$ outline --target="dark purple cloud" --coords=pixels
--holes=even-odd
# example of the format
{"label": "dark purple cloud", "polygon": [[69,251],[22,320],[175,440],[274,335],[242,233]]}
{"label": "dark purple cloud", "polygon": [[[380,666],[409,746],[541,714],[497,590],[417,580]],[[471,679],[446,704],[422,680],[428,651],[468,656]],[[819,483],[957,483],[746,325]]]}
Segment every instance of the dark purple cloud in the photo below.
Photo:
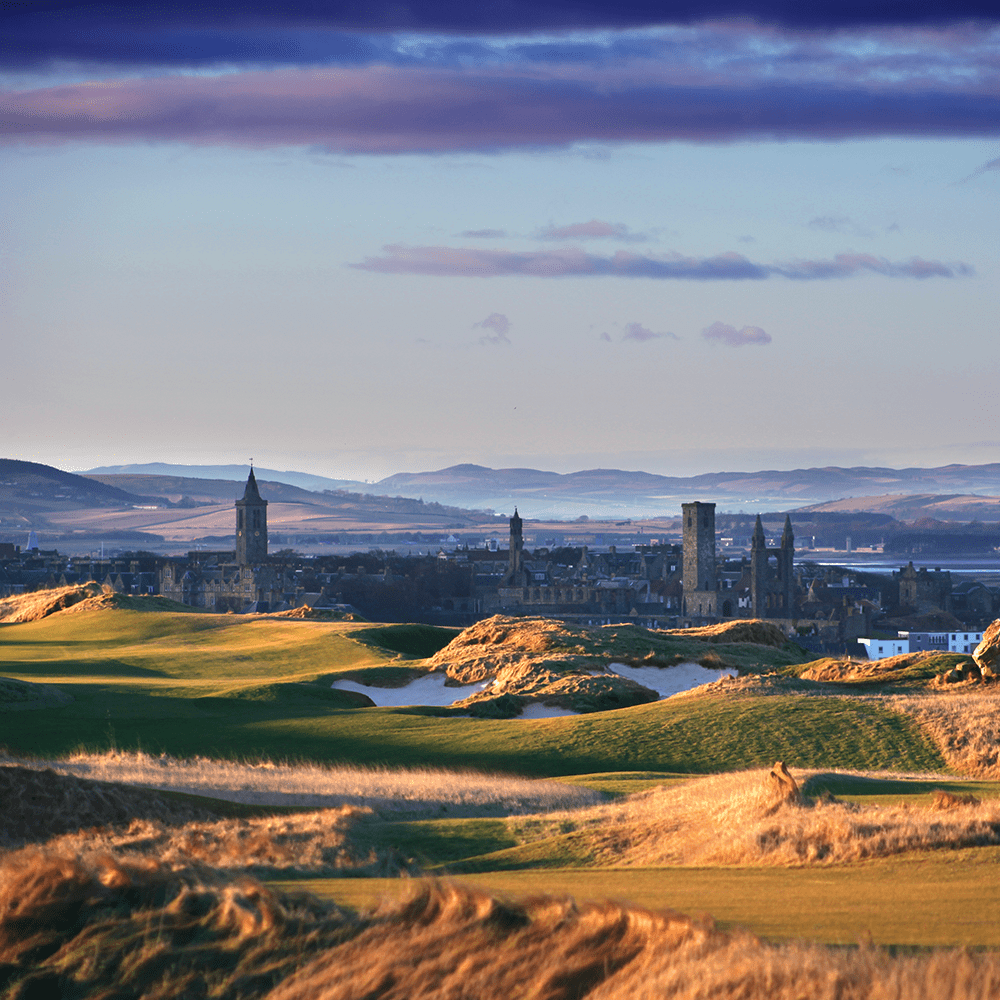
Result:
{"label": "dark purple cloud", "polygon": [[630,340],[640,342],[647,342],[656,339],[671,339],[678,340],[679,338],[671,332],[656,332],[643,326],[638,322],[629,322],[624,328],[622,336],[622,340]]}
{"label": "dark purple cloud", "polygon": [[772,339],[762,328],[754,326],[745,326],[738,330],[733,326],[717,321],[702,330],[701,335],[704,339],[727,346],[734,347],[749,345],[756,345],[761,346],[771,343]]}
{"label": "dark purple cloud", "polygon": [[680,86],[638,76],[583,72],[571,76],[515,74],[501,71],[471,73],[381,67],[365,69],[316,69],[200,76],[175,76],[98,82],[0,94],[0,141],[46,143],[76,140],[113,143],[179,141],[198,145],[267,146],[319,146],[338,153],[377,154],[566,147],[582,142],[706,141],[873,138],[879,136],[992,136],[1000,134],[1000,90],[843,89],[825,86]]}
{"label": "dark purple cloud", "polygon": [[699,258],[672,253],[653,255],[619,251],[609,256],[599,256],[574,247],[540,251],[514,251],[490,249],[390,245],[383,247],[383,254],[349,266],[380,273],[473,277],[523,276],[544,277],[614,277],[711,281],[718,280],[765,280],[776,276],[796,280],[818,280],[871,274],[900,278],[955,277],[972,275],[972,268],[962,263],[950,265],[915,257],[901,263],[866,254],[841,254],[829,259],[801,260],[776,264],[757,264],[737,252]]}
{"label": "dark purple cloud", "polygon": [[321,30],[450,32],[506,35],[553,29],[616,28],[693,23],[730,18],[805,29],[833,29],[872,25],[935,25],[968,21],[996,22],[999,16],[995,0],[921,0],[816,0],[807,4],[790,0],[613,0],[502,0],[496,3],[470,3],[465,0],[293,0],[167,0],[160,2],[69,0],[17,0],[4,4],[4,34],[8,48],[37,48],[56,58],[75,57],[81,35],[90,34],[94,46],[103,38],[104,59],[124,56],[137,33],[158,33]]}
{"label": "dark purple cloud", "polygon": [[507,334],[511,326],[507,316],[498,312],[494,312],[478,323],[473,324],[473,328],[479,328],[490,331],[480,338],[480,344],[487,345],[511,344]]}
{"label": "dark purple cloud", "polygon": [[536,239],[549,241],[574,240],[611,239],[629,242],[643,242],[649,238],[645,233],[633,233],[624,223],[614,223],[593,219],[587,222],[558,226],[550,226],[536,233]]}

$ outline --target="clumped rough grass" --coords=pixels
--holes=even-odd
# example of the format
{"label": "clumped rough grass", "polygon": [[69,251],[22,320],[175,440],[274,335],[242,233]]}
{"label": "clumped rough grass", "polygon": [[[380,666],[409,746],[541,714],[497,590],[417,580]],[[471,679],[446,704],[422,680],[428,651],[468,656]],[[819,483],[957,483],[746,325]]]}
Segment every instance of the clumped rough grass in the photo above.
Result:
{"label": "clumped rough grass", "polygon": [[860,686],[891,685],[925,685],[936,680],[939,676],[960,665],[973,662],[967,654],[942,653],[935,651],[923,651],[884,658],[875,661],[847,658],[822,658],[808,664],[798,673],[802,679],[822,682],[848,684]]}
{"label": "clumped rough grass", "polygon": [[99,852],[122,858],[138,852],[153,855],[165,863],[184,865],[196,863],[267,877],[302,875],[380,878],[416,873],[416,865],[393,845],[375,849],[365,844],[366,836],[355,836],[357,821],[369,815],[371,810],[348,807],[288,815],[219,819],[173,826],[158,820],[134,820],[125,828],[98,827],[48,840],[45,848],[59,852]]}
{"label": "clumped rough grass", "polygon": [[518,814],[582,807],[601,800],[598,792],[553,781],[473,772],[430,769],[396,770],[356,767],[326,767],[315,764],[276,764],[267,760],[254,763],[213,760],[204,758],[180,759],[143,753],[113,751],[101,754],[79,753],[62,760],[31,761],[0,757],[0,762],[51,770],[90,779],[202,795],[243,804],[319,808],[350,806],[368,807],[382,813],[438,814],[444,806],[452,816]]}
{"label": "clumped rough grass", "polygon": [[24,851],[0,860],[0,995],[6,1000],[59,997],[75,1000],[208,1000],[443,1000],[447,998],[558,1000],[639,1000],[668,997],[706,997],[727,1000],[982,1000],[1000,993],[1000,954],[954,949],[904,956],[865,946],[850,950],[803,944],[772,945],[743,930],[719,931],[710,921],[609,902],[578,904],[568,898],[536,897],[513,903],[447,882],[417,882],[407,897],[355,918],[304,893],[287,894],[200,865],[174,866],[144,855],[116,859],[105,855]]}
{"label": "clumped rough grass", "polygon": [[[495,676],[501,669],[536,663],[556,672],[605,670],[606,664],[616,661],[636,666],[672,666],[678,663],[709,659],[707,664],[758,670],[803,662],[808,656],[799,648],[787,643],[774,649],[771,625],[754,621],[741,623],[742,631],[702,634],[704,630],[657,631],[630,624],[598,627],[576,626],[545,618],[514,618],[498,615],[467,628],[428,661],[460,683],[475,683]],[[743,637],[751,635],[767,640],[763,645]]]}
{"label": "clumped rough grass", "polygon": [[101,584],[91,582],[63,587],[46,589],[9,597],[0,601],[0,622],[13,624],[37,621],[59,612],[70,610],[76,611],[126,609],[126,610],[190,612],[196,609],[159,597],[134,597],[114,593],[103,588]]}
{"label": "clumped rough grass", "polygon": [[673,912],[656,913],[615,903],[576,904],[568,899],[537,898],[518,903],[503,902],[453,884],[421,884],[407,901],[385,908],[359,936],[326,953],[274,990],[269,1000],[376,1000],[380,998],[509,1000],[512,996],[539,1000],[616,1000],[673,997],[711,997],[719,1000],[871,1000],[905,997],[909,1000],[961,1000],[993,996],[1000,985],[1000,956],[952,950],[919,957],[895,957],[870,947],[848,952],[808,945],[772,946],[743,931],[725,932]]}
{"label": "clumped rough grass", "polygon": [[14,596],[0,600],[0,622],[17,623],[35,621],[48,616],[101,593],[101,585],[87,584],[42,590]]}
{"label": "clumped rough grass", "polygon": [[335,906],[306,896],[274,893],[250,879],[224,875],[204,866],[172,866],[145,855],[125,858],[29,850],[6,856],[0,863],[0,995],[6,1000],[69,998],[73,1000],[165,1000],[169,998],[233,1000],[256,1000],[308,960],[356,934],[360,926]]}
{"label": "clumped rough grass", "polygon": [[949,767],[959,773],[977,777],[994,778],[1000,777],[1000,691],[989,690],[964,693],[942,692],[934,695],[899,697],[885,700],[887,705],[914,718],[926,734],[939,748]]}
{"label": "clumped rough grass", "polygon": [[960,804],[943,812],[932,809],[859,805],[834,801],[824,794],[812,799],[811,790],[823,786],[822,774],[795,773],[804,794],[802,802],[786,801],[765,769],[712,776],[671,788],[639,793],[619,802],[575,813],[513,823],[527,841],[563,837],[571,853],[594,864],[633,867],[669,865],[800,865],[840,863],[887,856],[913,850],[1000,844],[1000,803]]}
{"label": "clumped rough grass", "polygon": [[746,931],[720,931],[708,920],[698,921],[671,911],[654,912],[615,903],[585,903],[545,896],[513,903],[446,882],[418,882],[408,897],[358,918],[307,895],[274,892],[247,878],[232,878],[203,866],[174,867],[142,855],[127,859],[23,851],[0,862],[0,991],[6,1000],[61,996],[75,1000],[164,1000],[168,998],[236,1000],[442,1000],[448,998],[559,1000],[609,1000],[709,996],[721,1000],[981,1000],[1000,991],[1000,955],[948,949],[917,956],[897,956],[869,947],[847,950],[805,945],[769,945]]}

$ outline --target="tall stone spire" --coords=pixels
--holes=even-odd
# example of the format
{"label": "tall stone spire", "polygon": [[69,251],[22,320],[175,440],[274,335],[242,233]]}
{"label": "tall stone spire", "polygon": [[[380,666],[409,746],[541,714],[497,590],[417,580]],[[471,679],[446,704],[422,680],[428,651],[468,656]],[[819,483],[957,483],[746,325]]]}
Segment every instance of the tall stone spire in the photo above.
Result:
{"label": "tall stone spire", "polygon": [[266,562],[268,545],[267,532],[267,501],[261,497],[253,471],[251,466],[243,498],[236,501],[236,560],[238,565],[245,566]]}
{"label": "tall stone spire", "polygon": [[760,515],[758,514],[756,518],[756,523],[752,537],[751,546],[752,549],[766,549],[766,540]]}

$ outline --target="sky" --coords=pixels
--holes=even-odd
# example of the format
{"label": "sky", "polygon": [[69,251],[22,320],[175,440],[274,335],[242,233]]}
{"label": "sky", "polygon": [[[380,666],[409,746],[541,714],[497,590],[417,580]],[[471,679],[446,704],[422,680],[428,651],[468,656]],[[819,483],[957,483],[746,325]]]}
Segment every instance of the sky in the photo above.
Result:
{"label": "sky", "polygon": [[1000,461],[1000,405],[992,388],[1000,361],[1000,16],[993,2],[762,2],[446,2],[65,2],[9,2],[0,16],[0,394],[5,456],[78,469],[135,462],[242,463],[365,480],[462,463],[568,471],[604,467],[674,475],[832,465],[926,466]]}

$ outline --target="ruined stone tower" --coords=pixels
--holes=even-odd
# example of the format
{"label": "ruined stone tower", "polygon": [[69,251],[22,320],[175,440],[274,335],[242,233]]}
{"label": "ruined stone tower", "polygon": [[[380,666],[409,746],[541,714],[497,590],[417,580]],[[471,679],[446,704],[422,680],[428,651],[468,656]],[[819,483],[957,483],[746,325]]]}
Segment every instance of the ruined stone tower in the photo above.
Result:
{"label": "ruined stone tower", "polygon": [[[768,549],[761,520],[758,514],[751,545],[751,607],[753,618],[775,617],[780,618],[794,617],[796,585],[794,578],[794,536],[789,514],[787,516],[779,548]],[[773,569],[769,563],[772,557],[776,560]]]}
{"label": "ruined stone tower", "polygon": [[251,467],[243,498],[236,501],[237,516],[236,533],[236,560],[238,565],[245,566],[260,564],[266,561],[268,547],[267,534],[267,501],[260,496],[252,467]]}
{"label": "ruined stone tower", "polygon": [[683,614],[710,618],[716,616],[718,602],[716,576],[715,530],[715,503],[691,502],[682,504],[683,536]]}

